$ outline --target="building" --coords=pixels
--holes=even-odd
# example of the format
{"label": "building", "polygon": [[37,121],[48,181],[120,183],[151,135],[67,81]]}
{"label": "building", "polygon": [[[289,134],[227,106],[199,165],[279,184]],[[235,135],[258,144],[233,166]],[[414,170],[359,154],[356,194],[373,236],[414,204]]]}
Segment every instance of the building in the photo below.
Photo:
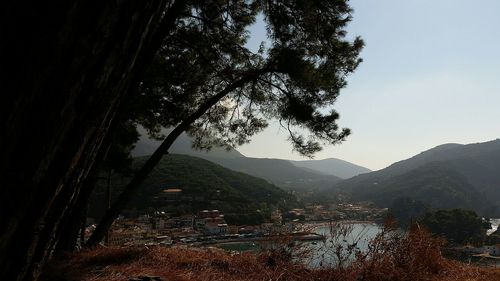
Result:
{"label": "building", "polygon": [[135,240],[136,240],[141,237],[140,236],[139,231],[136,229],[131,228],[133,229],[117,228],[119,229],[112,229],[109,233],[108,244],[113,246],[122,245],[129,243],[131,243]]}
{"label": "building", "polygon": [[223,217],[223,214],[218,210],[203,210],[198,213],[198,217],[203,219],[208,218],[217,218],[221,216]]}
{"label": "building", "polygon": [[152,229],[154,229],[158,231],[160,231],[164,230],[168,228],[168,224],[169,216],[164,212],[156,212],[152,218],[151,220],[152,224]]}
{"label": "building", "polygon": [[169,189],[165,189],[154,197],[155,201],[160,202],[173,202],[179,200],[179,197],[180,199],[182,193],[182,189],[176,188],[167,188]]}
{"label": "building", "polygon": [[227,224],[224,219],[224,215],[218,210],[204,210],[199,212],[197,217],[195,219],[194,228],[200,231],[205,235],[225,235],[229,233],[229,229]]}
{"label": "building", "polygon": [[216,220],[214,221],[210,221],[206,222],[203,229],[203,233],[206,235],[225,235],[229,233],[228,226],[223,220],[221,221]]}

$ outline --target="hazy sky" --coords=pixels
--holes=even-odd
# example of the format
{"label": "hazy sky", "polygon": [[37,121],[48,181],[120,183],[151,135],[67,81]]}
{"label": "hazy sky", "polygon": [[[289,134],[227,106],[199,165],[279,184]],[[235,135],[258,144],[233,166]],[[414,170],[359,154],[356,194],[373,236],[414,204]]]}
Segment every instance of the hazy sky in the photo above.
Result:
{"label": "hazy sky", "polygon": [[[341,114],[340,125],[352,129],[352,135],[343,144],[327,147],[316,155],[315,159],[334,157],[346,160],[375,170],[383,168],[396,161],[402,160],[443,143],[468,143],[488,141],[500,137],[500,0],[467,1],[463,0],[357,0],[349,2],[354,9],[353,20],[348,29],[351,36],[360,35],[367,45],[361,55],[364,61],[350,78],[348,87],[342,91],[334,107]],[[254,137],[251,143],[237,149],[247,156],[292,159],[302,159],[291,147],[286,140],[287,135],[276,125],[271,125],[267,130]],[[253,27],[250,45],[265,39],[265,29],[261,22]]]}

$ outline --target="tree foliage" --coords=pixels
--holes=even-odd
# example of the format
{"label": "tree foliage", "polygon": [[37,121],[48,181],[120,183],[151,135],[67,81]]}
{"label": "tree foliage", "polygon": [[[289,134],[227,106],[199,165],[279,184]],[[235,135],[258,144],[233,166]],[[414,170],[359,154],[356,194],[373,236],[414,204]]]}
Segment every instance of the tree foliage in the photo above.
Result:
{"label": "tree foliage", "polygon": [[436,234],[442,235],[448,239],[451,243],[465,244],[470,243],[478,245],[483,243],[486,234],[486,230],[490,227],[472,210],[454,209],[449,210],[440,210],[428,213],[419,221],[428,228],[432,232]]}
{"label": "tree foliage", "polygon": [[[320,142],[339,143],[349,134],[349,129],[340,129],[336,122],[339,116],[331,107],[341,90],[346,84],[346,76],[352,72],[360,62],[358,55],[363,45],[362,41],[358,38],[351,42],[345,39],[346,33],[344,29],[350,18],[350,9],[345,1],[228,1],[194,1],[191,12],[178,21],[177,29],[168,36],[142,84],[139,97],[143,102],[137,104],[147,111],[138,119],[154,136],[161,127],[173,127],[185,120],[211,99],[217,97],[214,103],[188,127],[188,132],[196,139],[195,146],[208,149],[214,145],[232,147],[248,142],[251,136],[266,127],[269,119],[277,119],[290,134],[289,138],[298,152],[309,156],[321,149]],[[269,48],[263,44],[258,52],[254,53],[245,46],[249,35],[248,27],[256,21],[257,15],[262,15],[267,24]],[[219,94],[239,81],[245,81],[223,95]],[[308,136],[301,135],[305,131],[311,132]]]}
{"label": "tree foliage", "polygon": [[428,211],[430,207],[422,201],[414,199],[407,197],[401,197],[394,200],[389,210],[390,215],[394,217],[399,225],[404,226],[408,226],[415,222],[419,219]]}
{"label": "tree foliage", "polygon": [[[182,132],[187,131],[195,140],[195,147],[208,148],[214,145],[234,146],[248,142],[250,136],[265,128],[268,119],[278,119],[280,123],[289,133],[294,149],[302,154],[310,156],[321,149],[321,142],[337,143],[344,140],[350,131],[346,129],[340,129],[336,122],[340,115],[331,108],[340,91],[346,84],[346,78],[362,61],[357,57],[363,46],[362,39],[346,40],[345,26],[350,20],[350,8],[346,1],[238,1],[192,1],[186,13],[177,22],[177,26],[166,38],[147,79],[143,81],[138,99],[149,106],[146,114],[139,110],[136,116],[153,134],[163,127],[175,126],[172,131],[130,182],[101,221],[87,244],[94,245],[99,241],[114,220],[175,140]],[[262,47],[257,53],[253,53],[244,46],[248,37],[248,26],[256,21],[257,14],[262,14],[267,24],[267,34],[271,44],[269,48]],[[297,128],[311,132],[308,136],[301,135]]]}

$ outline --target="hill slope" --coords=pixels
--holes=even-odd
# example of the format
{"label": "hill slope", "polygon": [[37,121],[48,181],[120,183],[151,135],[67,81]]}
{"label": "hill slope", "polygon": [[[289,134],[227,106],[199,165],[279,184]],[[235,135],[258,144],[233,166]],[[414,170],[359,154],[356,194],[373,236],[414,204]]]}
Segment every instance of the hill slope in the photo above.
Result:
{"label": "hill slope", "polygon": [[[226,158],[233,158],[246,157],[235,149],[227,150],[223,148],[216,147],[209,151],[196,150],[192,148],[191,141],[190,137],[183,133],[176,139],[169,151],[174,154],[184,154],[202,158],[209,157],[209,156]],[[143,128],[139,127],[138,130],[141,136],[135,147],[132,152],[133,157],[138,157],[151,155],[155,150],[161,143],[161,141],[155,140],[148,137],[146,132]],[[168,134],[169,130],[162,130],[162,134]]]}
{"label": "hill slope", "polygon": [[[141,211],[152,210],[160,210],[179,215],[196,212],[205,209],[218,209],[223,211],[231,222],[248,223],[255,222],[270,214],[266,214],[274,207],[294,207],[298,204],[295,197],[262,179],[227,169],[203,159],[189,156],[172,154],[164,157],[146,181],[128,208]],[[97,202],[103,202],[104,194],[104,189],[102,185],[91,201],[95,202],[92,213],[95,218],[102,212],[102,207]],[[125,184],[127,179],[117,178],[113,180],[115,196]],[[165,189],[182,189],[181,193],[173,197],[167,198],[163,197]],[[138,158],[136,164],[142,163],[146,158]]]}
{"label": "hill slope", "polygon": [[484,215],[500,215],[500,139],[489,142],[465,145],[455,144],[442,145],[419,154],[409,159],[395,163],[387,168],[374,172],[357,176],[339,183],[334,187],[338,191],[350,194],[354,200],[372,200],[383,206],[388,206],[393,199],[404,196],[412,196],[432,204],[435,208],[444,204],[448,207],[459,208],[472,208]]}
{"label": "hill slope", "polygon": [[[279,159],[257,158],[246,157],[235,149],[227,150],[220,148],[215,148],[209,151],[202,151],[196,150],[191,147],[191,139],[183,133],[174,143],[170,151],[172,153],[189,155],[202,158],[218,164],[230,169],[265,179],[269,182],[286,189],[291,189],[299,191],[306,191],[327,189],[344,178],[370,170],[339,159],[332,159],[318,160],[319,164],[313,164],[317,160],[305,161],[292,161]],[[140,156],[151,155],[154,150],[160,145],[159,141],[149,139],[146,135],[144,129],[139,129],[142,136],[136,146],[132,153],[135,156]],[[169,133],[166,129],[163,133]]]}
{"label": "hill slope", "polygon": [[333,158],[327,158],[329,159],[316,160],[291,161],[294,166],[300,167],[307,168],[344,179],[350,178],[357,175],[365,173],[371,172],[371,170],[367,168],[339,159]]}
{"label": "hill slope", "polygon": [[287,160],[262,158],[249,158],[251,157],[239,158],[206,157],[206,159],[219,164],[230,169],[248,174],[265,179],[272,183],[285,189],[300,191],[322,190],[328,188],[333,184],[339,182],[341,179],[335,176],[321,173],[310,169],[297,167]]}

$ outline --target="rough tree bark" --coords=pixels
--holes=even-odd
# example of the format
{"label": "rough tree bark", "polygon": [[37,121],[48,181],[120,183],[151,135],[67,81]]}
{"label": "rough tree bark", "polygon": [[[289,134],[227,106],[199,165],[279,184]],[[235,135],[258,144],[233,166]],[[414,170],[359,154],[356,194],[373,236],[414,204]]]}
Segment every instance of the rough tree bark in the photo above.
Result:
{"label": "rough tree bark", "polygon": [[103,147],[100,154],[97,158],[88,175],[85,179],[83,183],[73,208],[68,213],[61,222],[59,238],[55,249],[55,255],[61,255],[75,250],[82,226],[85,227],[85,225],[88,207],[90,197],[98,181],[101,168],[107,153]]}
{"label": "rough tree bark", "polygon": [[74,206],[68,213],[61,222],[61,225],[59,229],[60,233],[58,236],[59,238],[55,249],[55,253],[60,255],[68,252],[72,252],[77,246],[78,239],[80,235],[82,226],[86,220],[88,201],[92,193],[93,187],[96,184],[97,180],[94,175],[90,175],[83,185],[78,195],[78,198],[74,204]]}
{"label": "rough tree bark", "polygon": [[0,78],[0,87],[2,94],[0,105],[0,187],[0,280],[36,280],[58,241],[61,221],[74,206],[82,183],[91,168],[121,101],[135,84],[144,67],[150,61],[165,35],[185,6],[185,0],[178,0],[167,10],[170,1],[164,0],[143,1],[139,0],[109,1],[86,0],[64,1],[27,1],[8,0],[0,3],[0,69],[3,74]]}

